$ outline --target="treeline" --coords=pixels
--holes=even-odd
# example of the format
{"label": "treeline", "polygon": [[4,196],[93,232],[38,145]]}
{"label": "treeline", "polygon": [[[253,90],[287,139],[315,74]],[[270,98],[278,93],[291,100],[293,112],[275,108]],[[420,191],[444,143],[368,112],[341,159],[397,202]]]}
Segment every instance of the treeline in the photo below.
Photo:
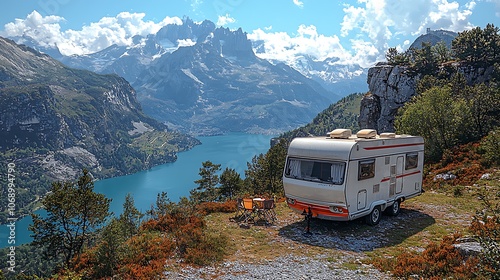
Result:
{"label": "treeline", "polygon": [[483,163],[487,166],[500,164],[498,158],[500,151],[498,147],[500,117],[500,89],[496,80],[492,80],[487,84],[483,83],[472,85],[467,84],[462,74],[456,73],[452,79],[441,79],[431,76],[426,76],[421,80],[417,89],[417,96],[400,110],[395,122],[396,130],[400,133],[423,136],[426,144],[425,153],[427,163],[440,161],[445,153],[457,145],[483,140],[481,144],[481,148],[485,155]]}
{"label": "treeline", "polygon": [[247,168],[245,171],[245,177],[243,180],[235,169],[227,168],[223,170],[220,176],[216,174],[221,171],[220,164],[215,164],[210,161],[203,162],[199,174],[201,178],[194,182],[199,186],[190,192],[191,200],[197,203],[206,202],[221,202],[234,199],[246,195],[256,195],[254,194],[282,197],[284,193],[282,181],[282,174],[284,167],[288,143],[285,139],[280,139],[277,143],[270,148],[266,154],[261,154],[253,157],[251,162],[247,162]]}
{"label": "treeline", "polygon": [[190,196],[181,198],[176,204],[169,199],[167,193],[160,193],[151,209],[142,214],[135,206],[133,198],[129,195],[125,199],[122,214],[114,218],[109,210],[110,200],[103,195],[94,192],[92,178],[87,170],[75,181],[52,183],[49,194],[43,198],[42,203],[47,215],[32,215],[33,223],[29,228],[33,233],[34,240],[31,244],[16,247],[16,273],[6,272],[7,254],[3,248],[0,258],[0,267],[4,272],[3,277],[0,270],[0,278],[33,279],[44,277],[59,279],[105,279],[115,277],[122,279],[152,279],[160,277],[170,265],[176,266],[179,261],[190,264],[205,265],[222,260],[227,253],[229,237],[222,234],[218,235],[208,231],[204,219],[205,215],[215,212],[236,212],[235,198],[255,194],[280,197],[284,194],[281,179],[284,166],[287,145],[285,140],[280,140],[267,153],[256,156],[249,162],[243,180],[234,169],[228,168],[222,171],[220,165],[209,161],[203,162],[199,172],[200,178],[194,182],[199,186],[190,192]]}
{"label": "treeline", "polygon": [[407,66],[410,71],[415,74],[432,75],[438,75],[442,71],[453,70],[452,63],[457,62],[476,67],[486,67],[500,62],[500,39],[499,28],[489,23],[484,29],[477,27],[473,29],[460,32],[456,38],[452,41],[451,49],[447,48],[445,43],[441,42],[433,46],[428,43],[423,43],[421,48],[411,48],[403,52],[399,52],[396,48],[389,48],[386,54],[386,59],[390,65],[396,65]]}

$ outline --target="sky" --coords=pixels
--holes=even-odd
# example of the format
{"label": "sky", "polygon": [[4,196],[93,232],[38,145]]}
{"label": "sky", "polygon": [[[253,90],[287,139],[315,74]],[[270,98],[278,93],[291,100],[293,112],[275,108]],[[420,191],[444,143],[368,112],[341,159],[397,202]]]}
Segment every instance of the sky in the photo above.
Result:
{"label": "sky", "polygon": [[360,65],[366,68],[384,59],[385,51],[390,47],[396,47],[400,50],[406,49],[416,37],[425,33],[427,28],[449,30],[458,32],[478,26],[484,28],[488,22],[500,27],[500,0],[352,0],[346,1],[330,0],[110,0],[2,0],[0,18],[0,36],[9,37],[28,35],[44,46],[57,46],[64,55],[94,53],[114,44],[123,45],[133,44],[131,38],[136,35],[146,35],[154,33],[167,24],[182,24],[182,17],[189,17],[197,23],[207,19],[221,26],[232,29],[243,28],[250,40],[264,40],[266,52],[258,55],[264,58],[286,61],[295,56],[307,54],[319,60],[331,57],[339,57],[339,63]]}

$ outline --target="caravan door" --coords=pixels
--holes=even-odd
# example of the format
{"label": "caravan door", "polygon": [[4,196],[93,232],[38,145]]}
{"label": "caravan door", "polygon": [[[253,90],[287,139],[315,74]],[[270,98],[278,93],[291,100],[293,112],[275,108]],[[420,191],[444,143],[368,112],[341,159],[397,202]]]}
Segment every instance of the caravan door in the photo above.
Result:
{"label": "caravan door", "polygon": [[402,192],[403,186],[403,180],[404,162],[404,158],[403,156],[399,156],[397,159],[396,166],[396,193],[398,194]]}

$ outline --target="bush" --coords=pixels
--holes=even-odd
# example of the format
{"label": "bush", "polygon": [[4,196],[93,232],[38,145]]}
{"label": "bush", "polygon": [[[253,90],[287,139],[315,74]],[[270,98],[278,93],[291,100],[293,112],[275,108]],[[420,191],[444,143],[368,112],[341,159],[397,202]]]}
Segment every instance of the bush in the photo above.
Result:
{"label": "bush", "polygon": [[500,166],[500,128],[496,128],[496,129],[491,131],[481,142],[480,149],[483,154],[483,159],[482,164],[488,167],[491,166]]}
{"label": "bush", "polygon": [[420,279],[442,279],[446,278],[457,279],[470,279],[475,278],[477,270],[477,259],[473,258],[465,259],[453,245],[453,244],[459,236],[458,234],[444,237],[442,241],[438,244],[433,242],[428,245],[424,251],[420,254],[412,252],[404,252],[395,259],[384,259],[374,263],[379,269],[390,270],[395,277],[400,277],[405,279],[412,278],[416,276]]}
{"label": "bush", "polygon": [[198,265],[205,265],[222,260],[225,254],[228,243],[227,237],[222,235],[206,234],[200,237],[201,242],[197,242],[193,247],[187,249],[184,258],[186,262]]}
{"label": "bush", "polygon": [[198,205],[197,204],[197,209],[201,214],[206,215],[212,213],[222,212],[223,213],[231,213],[236,211],[237,209],[236,201],[232,200],[223,203],[211,202],[205,202]]}
{"label": "bush", "polygon": [[478,195],[484,204],[484,209],[476,213],[471,224],[470,229],[476,237],[483,248],[482,254],[480,256],[480,272],[486,277],[490,279],[500,279],[500,201],[500,191],[497,190],[493,195],[484,191]]}
{"label": "bush", "polygon": [[[177,256],[183,259],[188,263],[200,265],[205,265],[222,259],[226,251],[227,245],[227,238],[224,236],[213,236],[205,230],[205,223],[203,219],[203,215],[190,215],[183,212],[178,212],[161,216],[157,219],[152,219],[144,223],[141,228],[142,231],[159,231],[167,238],[175,242],[175,252]],[[210,211],[215,211],[216,208],[226,209],[231,205],[230,201],[225,203],[202,203],[203,212]]]}
{"label": "bush", "polygon": [[155,279],[164,271],[166,260],[172,256],[174,251],[175,245],[173,241],[159,234],[151,233],[141,233],[134,236],[125,243],[127,251],[119,270],[119,278],[126,279]]}

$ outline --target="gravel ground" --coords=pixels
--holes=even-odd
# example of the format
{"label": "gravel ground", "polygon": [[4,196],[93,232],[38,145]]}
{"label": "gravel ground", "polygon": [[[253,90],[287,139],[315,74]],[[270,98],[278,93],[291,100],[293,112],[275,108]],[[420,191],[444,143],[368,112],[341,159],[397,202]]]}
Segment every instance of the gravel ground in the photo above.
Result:
{"label": "gravel ground", "polygon": [[226,280],[249,279],[296,279],[301,280],[354,279],[392,279],[389,275],[383,273],[367,265],[361,265],[360,269],[352,270],[340,267],[342,260],[334,263],[324,260],[318,260],[317,258],[290,256],[286,256],[259,264],[250,264],[238,262],[226,262],[217,267],[207,267],[199,269],[192,268],[188,268],[176,273],[166,273],[166,279],[217,279]]}

